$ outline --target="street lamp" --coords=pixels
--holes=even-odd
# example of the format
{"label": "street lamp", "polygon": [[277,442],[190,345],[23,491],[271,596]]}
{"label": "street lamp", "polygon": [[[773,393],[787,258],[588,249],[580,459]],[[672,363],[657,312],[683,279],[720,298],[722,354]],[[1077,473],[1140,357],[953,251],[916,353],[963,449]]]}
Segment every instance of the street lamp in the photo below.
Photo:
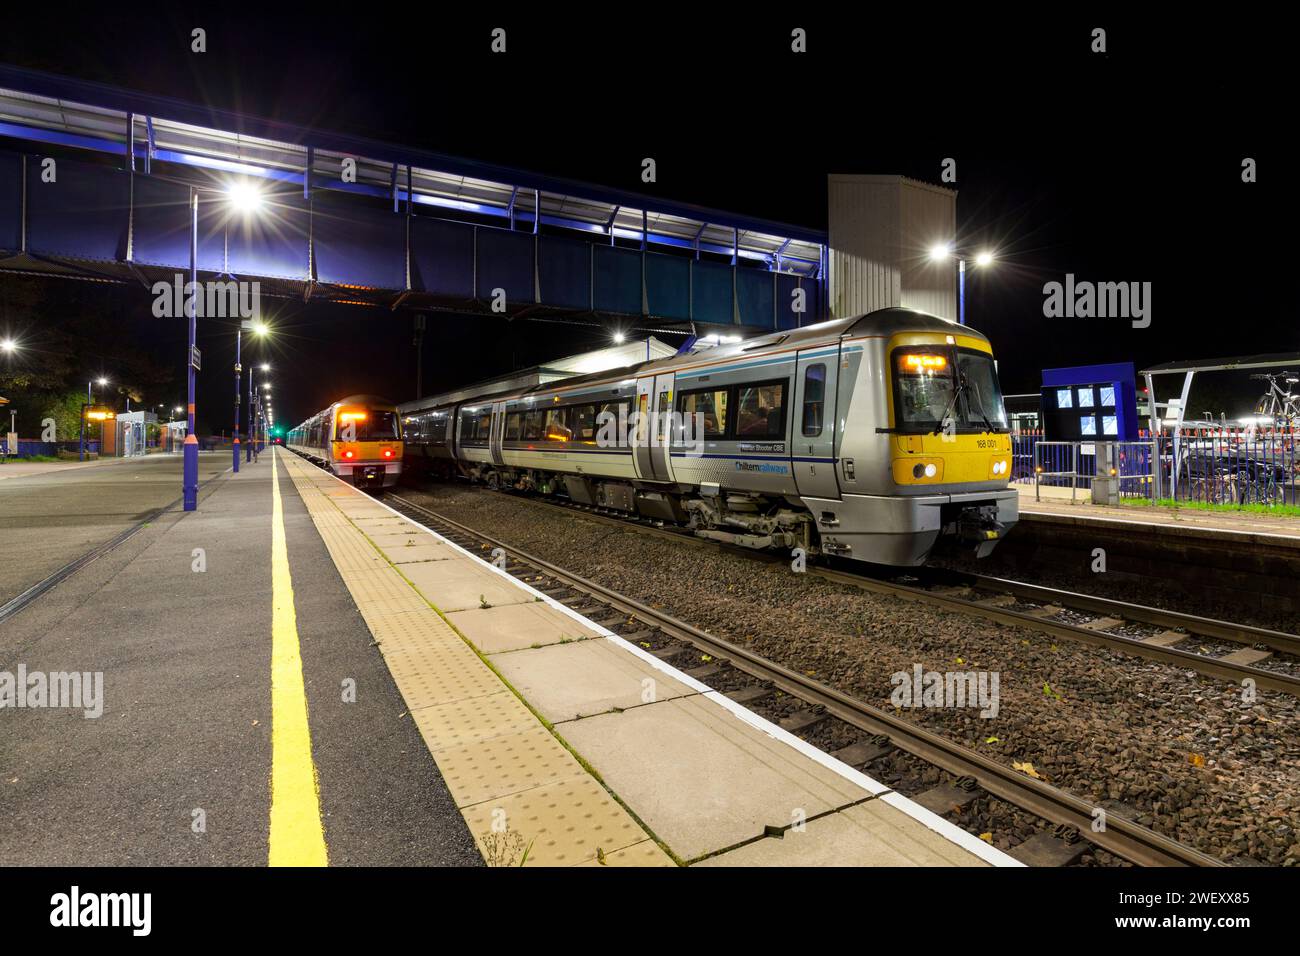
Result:
{"label": "street lamp", "polygon": [[[958,255],[958,324],[965,325],[965,281],[966,253]],[[929,253],[930,260],[938,262],[945,260],[954,254],[950,243],[940,243],[931,247]],[[975,255],[974,260],[975,265],[982,268],[991,266],[995,260],[994,254],[987,250],[982,250]]]}
{"label": "street lamp", "polygon": [[10,338],[6,338],[0,342],[0,350],[10,354],[14,353],[18,348],[17,342]]}
{"label": "street lamp", "polygon": [[102,388],[108,384],[108,379],[102,376],[96,379],[89,380],[87,387],[87,402],[82,408],[80,427],[79,452],[79,461],[85,462],[86,446],[85,423],[87,410],[93,403],[92,385],[97,384]]}

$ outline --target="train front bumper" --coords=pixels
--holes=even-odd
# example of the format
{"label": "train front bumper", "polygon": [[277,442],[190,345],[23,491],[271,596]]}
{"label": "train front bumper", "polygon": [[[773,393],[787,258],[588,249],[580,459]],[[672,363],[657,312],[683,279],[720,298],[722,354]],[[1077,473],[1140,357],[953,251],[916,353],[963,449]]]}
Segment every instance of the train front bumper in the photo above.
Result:
{"label": "train front bumper", "polygon": [[359,487],[392,487],[397,483],[401,470],[401,462],[385,461],[363,462],[336,463],[335,468],[337,476]]}
{"label": "train front bumper", "polygon": [[923,563],[941,535],[955,535],[976,548],[977,554],[986,555],[1019,519],[1019,493],[1014,487],[995,490],[947,493],[916,496],[877,496],[845,494],[841,500],[803,499],[817,518],[823,551],[873,563],[896,566],[915,566]]}

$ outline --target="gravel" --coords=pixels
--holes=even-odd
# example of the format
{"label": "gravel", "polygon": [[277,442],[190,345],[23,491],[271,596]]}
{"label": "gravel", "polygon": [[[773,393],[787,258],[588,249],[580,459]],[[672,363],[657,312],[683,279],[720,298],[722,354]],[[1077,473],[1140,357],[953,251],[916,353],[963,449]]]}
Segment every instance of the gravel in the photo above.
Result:
{"label": "gravel", "polygon": [[517,497],[456,485],[431,485],[403,495],[462,522],[880,707],[894,709],[891,695],[918,663],[925,671],[997,673],[999,696],[997,716],[980,717],[980,707],[902,707],[903,717],[947,737],[1225,861],[1243,860],[1300,867],[1300,700],[1263,691],[1251,702],[1233,685],[1178,668],[955,613],[791,572],[787,565],[620,528]]}

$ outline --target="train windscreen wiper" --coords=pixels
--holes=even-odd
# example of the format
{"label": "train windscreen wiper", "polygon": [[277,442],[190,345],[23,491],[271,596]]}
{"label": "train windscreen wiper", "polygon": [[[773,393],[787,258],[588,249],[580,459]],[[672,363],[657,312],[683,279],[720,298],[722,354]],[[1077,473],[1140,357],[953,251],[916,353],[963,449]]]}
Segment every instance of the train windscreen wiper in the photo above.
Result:
{"label": "train windscreen wiper", "polygon": [[992,424],[982,406],[982,400],[979,396],[978,386],[977,385],[971,390],[976,403],[976,410],[979,413],[988,432],[996,434],[996,430]]}
{"label": "train windscreen wiper", "polygon": [[949,417],[950,413],[955,412],[956,402],[966,389],[967,379],[963,372],[957,371],[957,385],[943,413],[937,422],[935,430],[930,434],[935,435],[939,435],[943,430],[944,424]]}

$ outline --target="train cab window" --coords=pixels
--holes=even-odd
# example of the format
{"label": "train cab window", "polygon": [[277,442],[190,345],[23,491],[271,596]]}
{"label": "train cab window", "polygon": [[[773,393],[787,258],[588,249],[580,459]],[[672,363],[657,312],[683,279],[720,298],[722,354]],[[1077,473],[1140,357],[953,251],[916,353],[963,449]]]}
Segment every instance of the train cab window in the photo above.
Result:
{"label": "train cab window", "polygon": [[678,401],[679,411],[685,416],[690,416],[692,423],[697,415],[702,416],[704,438],[720,438],[725,434],[727,421],[728,390],[724,388],[685,392],[681,394]]}
{"label": "train cab window", "polygon": [[736,438],[784,438],[784,397],[785,381],[737,386]]}
{"label": "train cab window", "polygon": [[805,372],[802,413],[802,435],[809,437],[816,437],[822,433],[825,398],[826,368],[822,363],[807,366]]}
{"label": "train cab window", "polygon": [[400,437],[399,424],[396,412],[372,409],[350,411],[340,411],[339,420],[341,424],[352,425],[354,429],[355,441],[372,441],[395,440]]}

